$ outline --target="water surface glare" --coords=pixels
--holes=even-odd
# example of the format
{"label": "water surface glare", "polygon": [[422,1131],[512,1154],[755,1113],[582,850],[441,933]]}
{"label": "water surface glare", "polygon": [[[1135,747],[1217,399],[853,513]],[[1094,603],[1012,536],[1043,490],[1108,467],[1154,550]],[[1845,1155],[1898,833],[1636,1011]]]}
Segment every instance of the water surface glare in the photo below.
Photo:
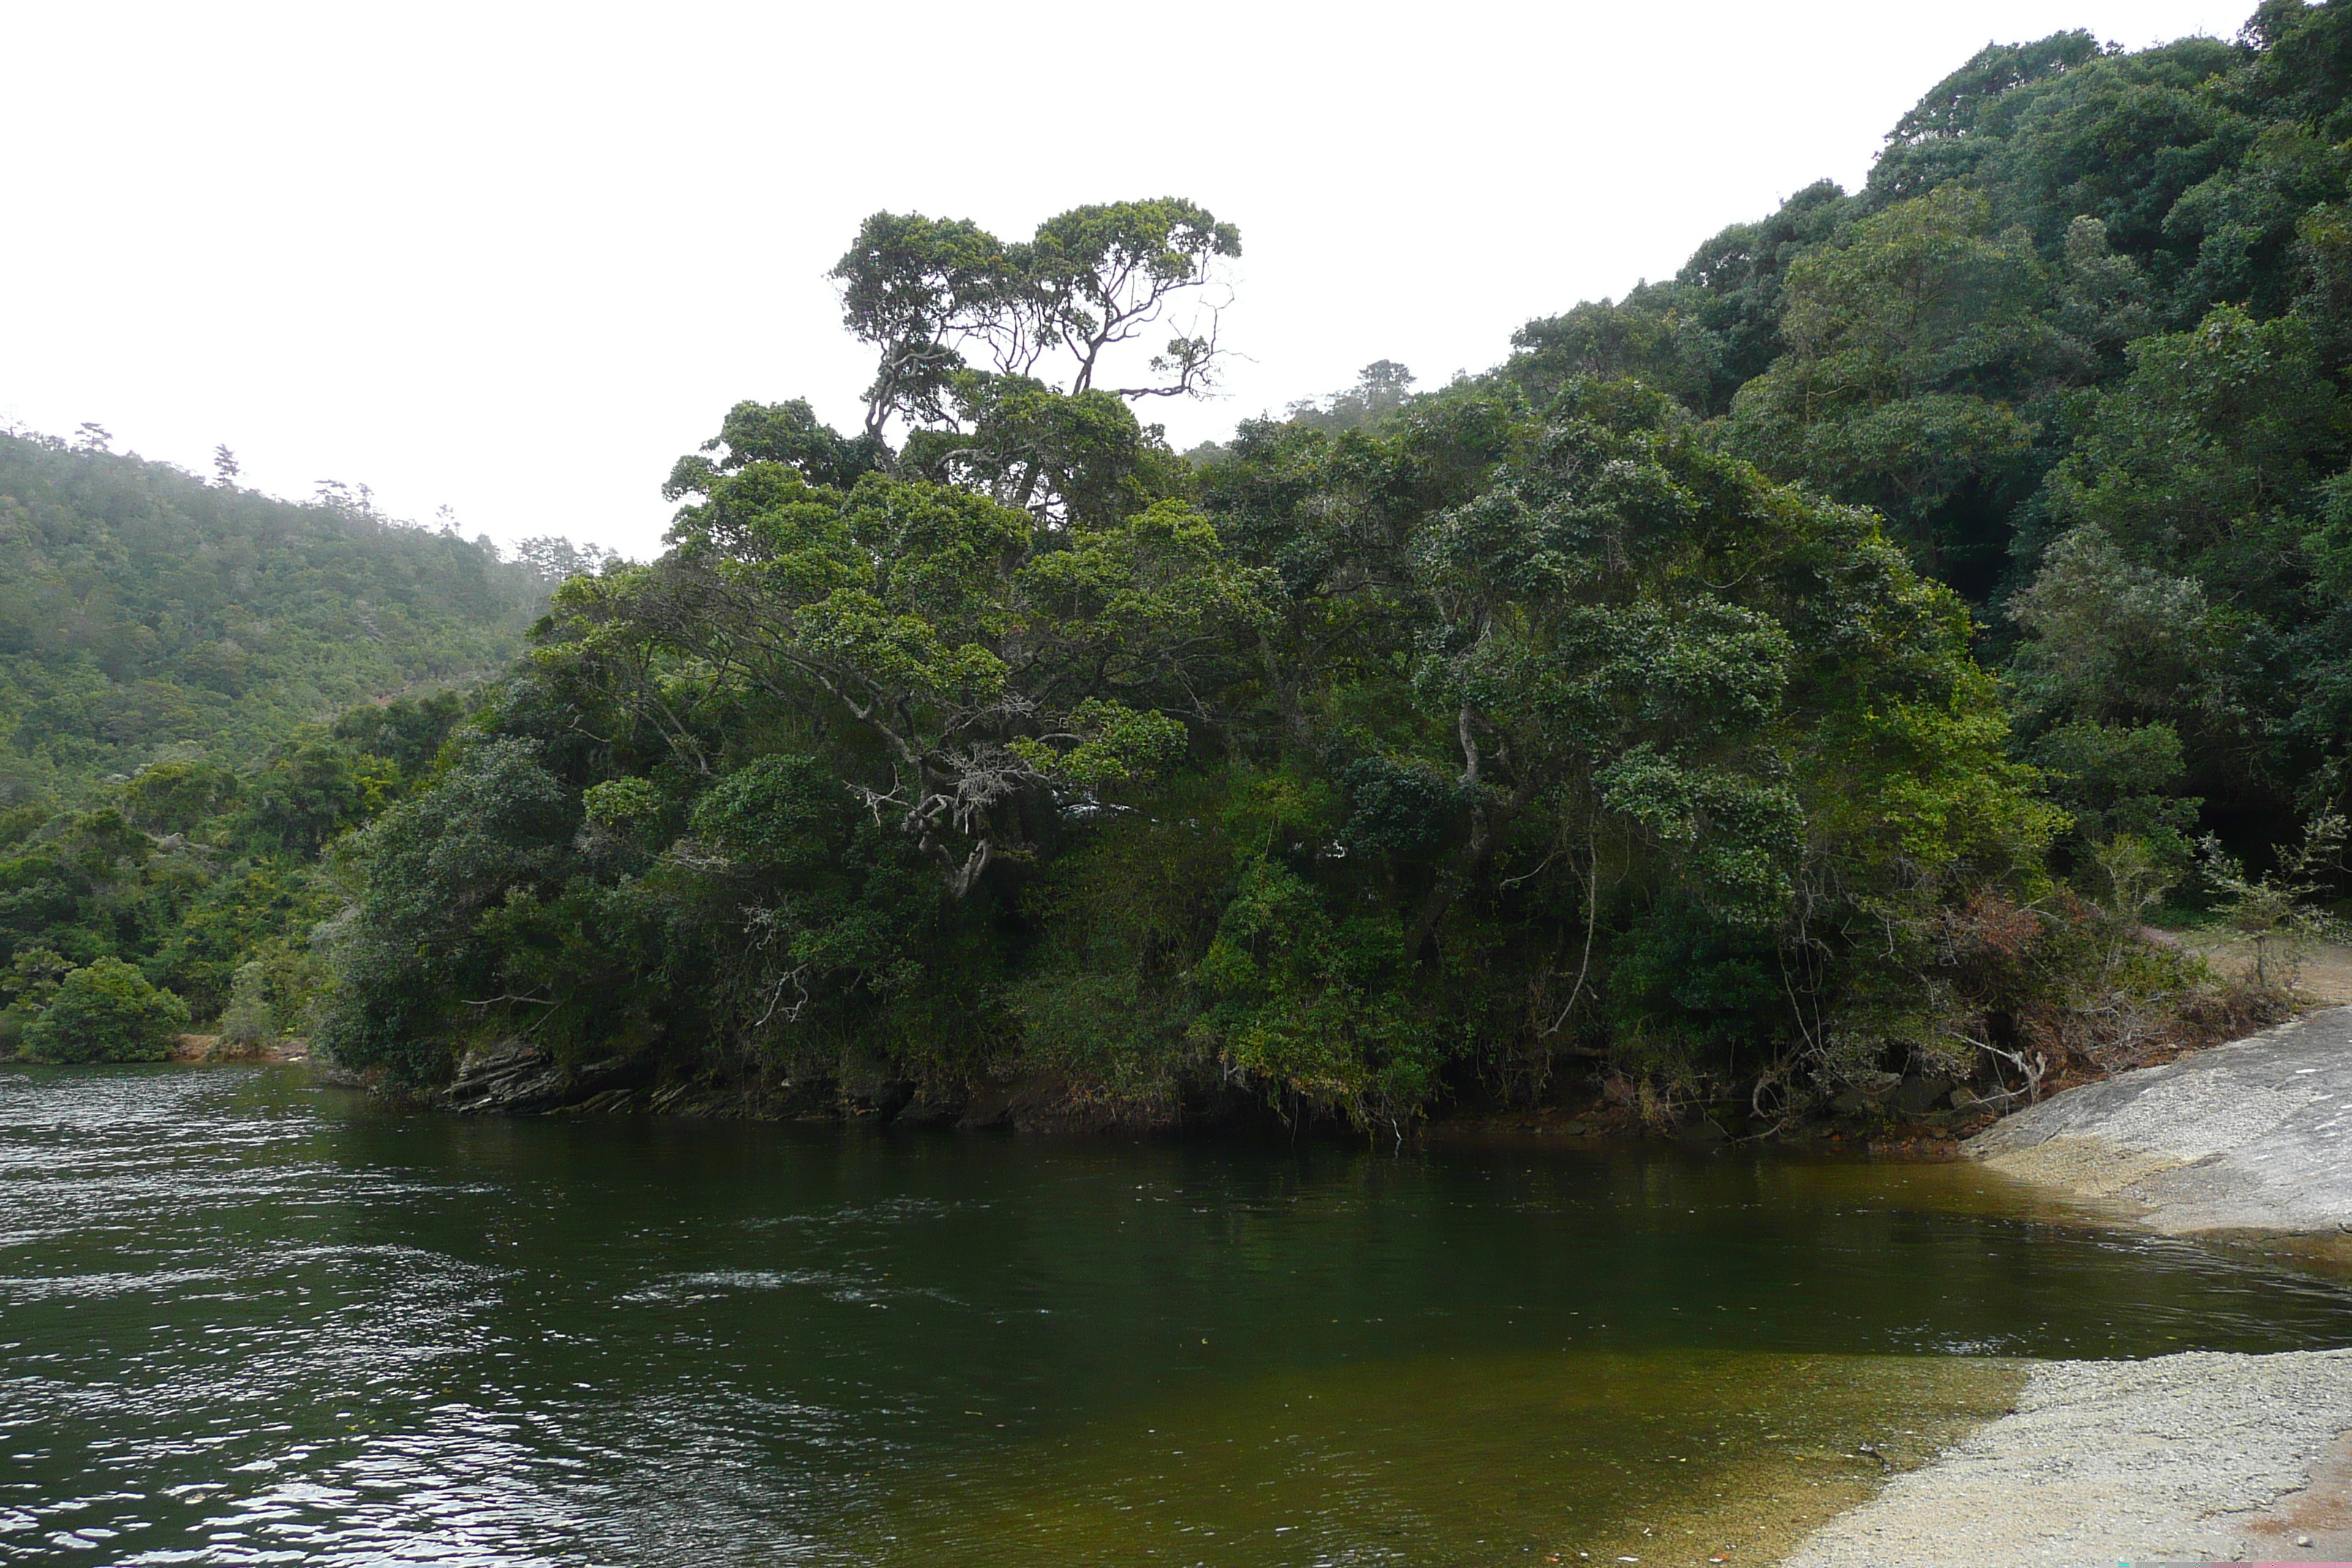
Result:
{"label": "water surface glare", "polygon": [[1772,1540],[1746,1502],[1822,1512],[1875,1479],[1863,1440],[1909,1464],[2008,1397],[2016,1359],[2352,1343],[2352,1290],[2184,1244],[2053,1222],[1975,1169],[1622,1152],[1450,1152],[1394,1158],[1339,1149],[1074,1142],[659,1121],[491,1121],[387,1112],[284,1068],[0,1069],[0,1563],[1275,1564],[1524,1563],[1580,1549],[1674,1563]]}

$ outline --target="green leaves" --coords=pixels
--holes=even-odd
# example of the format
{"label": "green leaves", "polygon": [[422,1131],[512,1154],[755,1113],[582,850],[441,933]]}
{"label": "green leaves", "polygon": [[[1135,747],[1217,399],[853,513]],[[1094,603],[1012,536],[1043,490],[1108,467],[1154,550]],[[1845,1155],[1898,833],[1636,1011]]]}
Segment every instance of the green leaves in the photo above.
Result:
{"label": "green leaves", "polygon": [[1013,750],[1044,776],[1064,780],[1082,790],[1095,792],[1118,784],[1149,781],[1183,755],[1189,739],[1182,724],[1160,713],[1139,713],[1116,701],[1089,698],[1069,716],[1071,747],[1058,752],[1044,742],[1022,738],[1010,742]]}
{"label": "green leaves", "polygon": [[[664,558],[567,584],[533,657],[450,773],[451,809],[493,826],[528,796],[528,829],[437,827],[459,859],[426,864],[425,813],[382,834],[383,864],[436,896],[413,907],[373,885],[345,963],[364,1016],[427,1005],[429,965],[499,1026],[593,1043],[583,994],[609,935],[632,987],[609,1040],[688,1070],[823,1078],[829,1059],[924,1064],[943,1103],[957,1075],[1061,1074],[1074,1102],[1166,1120],[1196,1090],[1245,1087],[1282,1110],[1398,1127],[1442,1095],[1521,1091],[1570,1052],[1760,1108],[1811,1073],[1826,1088],[1983,1035],[1981,1014],[2043,1005],[2090,961],[2047,855],[2114,858],[2141,896],[2213,773],[2336,780],[2352,723],[2352,613],[2327,598],[2352,573],[2340,361],[2343,165],[2315,15],[2273,7],[2261,42],[2106,53],[2081,34],[1987,50],[1907,116],[1860,195],[1822,184],[1707,242],[1675,279],[1528,325],[1501,371],[1423,395],[1387,360],[1340,398],[1244,425],[1197,468],[1135,412],[1143,398],[1200,391],[1214,373],[1221,275],[1239,236],[1179,199],[1077,207],[1009,242],[967,223],[877,214],[835,269],[848,325],[877,354],[862,430],[831,431],[804,402],[742,403],[670,479],[681,509]],[[1976,660],[2015,638],[2006,689]],[[2273,77],[2301,109],[2291,124],[2262,101]]]}
{"label": "green leaves", "polygon": [[866,219],[850,249],[830,273],[841,287],[845,324],[856,338],[880,351],[879,369],[867,392],[866,436],[878,440],[891,415],[940,418],[950,376],[963,366],[965,340],[994,332],[1001,335],[1013,288],[1013,270],[1003,244],[971,222],[877,213]]}
{"label": "green leaves", "polygon": [[2352,435],[2352,416],[2315,361],[2309,329],[2294,317],[2259,323],[2239,310],[2223,306],[2189,332],[2140,339],[2129,350],[2133,374],[2102,401],[2077,449],[2051,477],[2052,510],[2065,522],[2102,528],[2148,563],[2242,585],[2249,567],[2274,579],[2276,551],[2294,548],[2298,529],[2289,519],[2311,507],[2315,484],[2341,461]]}
{"label": "green leaves", "polygon": [[2047,279],[2030,236],[2021,230],[1996,230],[1990,203],[1980,192],[1948,184],[1916,199],[1896,204],[1858,223],[1837,243],[1809,252],[1788,269],[1781,330],[1790,354],[1790,372],[1802,365],[1840,400],[1859,401],[1934,388],[1951,389],[1975,379],[1999,384],[2032,371],[2032,358],[2053,346],[2041,310]]}
{"label": "green leaves", "polygon": [[2180,737],[2173,726],[2159,722],[2126,726],[2077,719],[2042,736],[2030,756],[2043,772],[2049,793],[2073,816],[2072,834],[2084,846],[2130,840],[2137,854],[2178,871],[2186,863],[2200,800],[2175,794],[2186,770]]}
{"label": "green leaves", "polygon": [[1433,1031],[1419,1019],[1402,990],[1407,955],[1398,922],[1371,916],[1334,921],[1313,886],[1281,866],[1261,861],[1245,869],[1204,955],[1192,973],[1193,983],[1210,1001],[1195,1032],[1214,1042],[1230,1068],[1266,1086],[1273,1094],[1344,1110],[1359,1126],[1397,1126],[1418,1109],[1432,1089],[1437,1054]]}
{"label": "green leaves", "polygon": [[103,956],[66,974],[37,1019],[26,1029],[20,1052],[28,1060],[56,1063],[164,1060],[175,1037],[188,1027],[188,1007],[173,993],[154,987],[137,969],[115,957]]}
{"label": "green leaves", "polygon": [[1024,856],[1057,799],[1149,780],[1186,752],[1189,731],[1166,707],[1199,714],[1198,678],[1232,655],[1233,637],[1265,620],[1265,577],[1238,565],[1202,514],[1173,499],[1150,500],[1103,527],[1048,522],[965,487],[866,471],[846,490],[815,486],[781,463],[757,458],[691,470],[697,500],[680,510],[672,553],[647,566],[572,582],[561,592],[537,660],[569,689],[594,693],[629,732],[658,731],[683,767],[704,775],[728,743],[725,716],[736,703],[773,705],[796,723],[862,731],[872,743],[839,759],[838,787],[935,860],[958,898],[998,856]]}
{"label": "green leaves", "polygon": [[1093,668],[1103,685],[1130,692],[1180,690],[1187,663],[1234,637],[1268,624],[1276,585],[1269,572],[1242,565],[1207,519],[1188,504],[1164,500],[1108,529],[1074,532],[1062,547],[1034,553],[1018,574],[1025,645],[1080,668]]}
{"label": "green leaves", "polygon": [[[1034,342],[1061,346],[1076,363],[1070,391],[1087,392],[1105,367],[1103,351],[1131,340],[1158,321],[1172,295],[1210,281],[1214,261],[1240,257],[1239,231],[1188,200],[1163,199],[1079,207],[1042,223],[1030,245],[1014,250],[1014,263],[1034,314]],[[1214,353],[1213,329],[1202,336],[1178,332],[1150,367],[1173,381],[1123,389],[1122,395],[1161,395],[1200,389]]]}
{"label": "green leaves", "polygon": [[2339,754],[2352,734],[2338,694],[2351,660],[2339,612],[2340,536],[2331,476],[2352,452],[2352,415],[2316,362],[2309,326],[2297,316],[2262,321],[2225,306],[2187,332],[2143,338],[2130,346],[2131,373],[2091,410],[2074,450],[2051,475],[2045,492],[2053,521],[2070,528],[2046,548],[2037,577],[2012,600],[2011,616],[2029,635],[2012,659],[2011,682],[2026,711],[2042,723],[2161,721],[2175,726],[2196,759],[2192,784],[2205,796],[2242,801],[2298,775],[2317,784],[2316,759]]}
{"label": "green leaves", "polygon": [[203,481],[165,465],[0,433],[0,799],[37,795],[82,801],[112,774],[133,775],[147,763],[201,755],[214,769],[249,770],[321,714],[400,692],[475,680],[514,658],[547,593],[535,573],[457,534],[408,526],[358,506],[300,505]]}
{"label": "green leaves", "polygon": [[396,807],[360,836],[352,851],[366,870],[365,892],[331,935],[336,973],[316,1038],[323,1049],[354,1068],[388,1067],[408,1081],[430,1081],[446,1069],[454,1054],[452,1018],[463,1016],[462,1000],[499,995],[499,945],[480,930],[486,913],[520,899],[535,900],[559,883],[566,847],[580,819],[579,800],[543,764],[541,745],[508,736],[474,747],[433,789]]}
{"label": "green leaves", "polygon": [[1781,478],[1801,479],[1833,495],[1879,508],[1933,571],[1970,545],[1951,534],[1942,514],[1969,487],[1997,484],[2030,454],[2038,430],[2018,403],[2081,356],[2044,318],[2050,276],[2024,230],[1995,230],[1990,203],[1976,191],[1948,184],[1859,221],[1839,242],[1811,251],[1788,268],[1780,330],[1790,351],[1735,398],[1726,444]]}
{"label": "green leaves", "polygon": [[[1078,207],[1045,221],[1026,243],[1006,245],[967,221],[877,213],[831,273],[842,289],[845,326],[879,353],[879,369],[867,392],[866,438],[878,442],[894,418],[920,429],[957,426],[955,403],[982,404],[990,378],[1021,379],[1081,397],[1113,370],[1109,355],[1163,324],[1173,300],[1213,281],[1215,263],[1240,256],[1239,232],[1188,200],[1169,198]],[[1213,312],[1206,322],[1180,323],[1149,368],[1160,378],[1116,388],[1118,397],[1179,395],[1205,389],[1216,354]],[[986,356],[989,369],[975,378],[974,353]],[[992,435],[982,418],[982,444]]]}
{"label": "green leaves", "polygon": [[659,790],[649,779],[625,776],[593,785],[582,794],[583,815],[590,822],[604,827],[625,830],[659,816],[665,805]]}
{"label": "green leaves", "polygon": [[[1045,221],[1029,241],[1008,245],[967,222],[882,213],[872,216],[832,274],[842,289],[845,325],[878,353],[862,435],[847,439],[816,423],[805,402],[739,405],[707,450],[727,449],[719,464],[698,456],[681,459],[669,486],[677,496],[709,489],[711,475],[763,460],[791,465],[810,479],[847,489],[867,469],[974,490],[1053,523],[1104,529],[1188,484],[1157,426],[1141,426],[1128,405],[1140,398],[1202,394],[1213,384],[1217,360],[1217,266],[1241,253],[1238,232],[1190,201],[1171,198],[1078,207]],[[1171,315],[1189,296],[1199,307],[1187,316]]]}
{"label": "green leaves", "polygon": [[2063,536],[2051,547],[2040,575],[2011,602],[2010,616],[2032,635],[2013,658],[2009,678],[2023,710],[2036,717],[2071,715],[2092,721],[2203,715],[2216,719],[2231,700],[2233,647],[2240,632],[2231,616],[2212,605],[2200,584],[2136,563],[2103,528],[2090,524]]}
{"label": "green leaves", "polygon": [[1601,803],[1630,818],[1682,863],[1696,901],[1717,918],[1732,925],[1769,927],[1780,918],[1794,889],[1794,870],[1802,852],[1806,818],[1793,788],[1722,769],[1680,765],[1643,744],[1609,763],[1593,779]]}

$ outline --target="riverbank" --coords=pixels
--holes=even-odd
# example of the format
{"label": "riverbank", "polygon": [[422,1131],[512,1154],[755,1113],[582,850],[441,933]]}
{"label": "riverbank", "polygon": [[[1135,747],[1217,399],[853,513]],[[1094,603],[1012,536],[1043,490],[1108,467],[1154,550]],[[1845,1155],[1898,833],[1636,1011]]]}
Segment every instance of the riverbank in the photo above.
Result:
{"label": "riverbank", "polygon": [[[2161,947],[2191,947],[2214,971],[2159,1017],[2138,1020],[2123,1038],[2087,1042],[2043,1019],[2030,1084],[1995,1079],[1984,1062],[1974,1079],[1921,1064],[1796,1092],[1793,1101],[1759,1105],[1753,1082],[1728,1082],[1676,1091],[1622,1070],[1599,1050],[1570,1050],[1512,1089],[1483,1079],[1449,1085],[1426,1113],[1386,1132],[1456,1144],[1536,1140],[1672,1141],[1690,1146],[1765,1142],[1803,1150],[1929,1160],[1958,1159],[1961,1143],[2035,1092],[2048,1098],[2084,1079],[2194,1054],[2284,1016],[2315,987],[2259,983],[2222,939],[2200,931],[2195,940],[2149,929],[2147,939]],[[647,1052],[579,1061],[520,1036],[477,1042],[463,1052],[446,1082],[400,1090],[378,1070],[352,1074],[325,1064],[340,1081],[464,1115],[663,1115],[718,1119],[865,1121],[896,1127],[1066,1134],[1239,1134],[1363,1136],[1330,1108],[1283,1103],[1219,1075],[1190,1082],[1150,1102],[1120,1102],[1056,1070],[1003,1063],[979,1074],[926,1073],[856,1052],[793,1068],[693,1066]],[[2352,976],[2352,949],[2324,948],[2305,955],[2304,979]]]}
{"label": "riverbank", "polygon": [[[2352,1559],[2352,1350],[2255,1355],[2190,1353],[2136,1362],[2053,1362],[2035,1368],[2015,1408],[1923,1468],[1894,1479],[1877,1499],[1832,1521],[1785,1560],[1786,1568],[1936,1568],[2154,1560],[2321,1562]],[[2352,1215],[2352,1006],[2320,1009],[2240,1041],[2068,1090],[2002,1120],[1965,1142],[1963,1153],[2008,1176],[2158,1234],[2261,1242],[2270,1249],[2340,1256]]]}
{"label": "riverbank", "polygon": [[2232,1232],[2340,1233],[2352,1226],[2352,1007],[2339,1005],[2312,1013],[2242,1040],[2077,1088],[2011,1115],[1964,1143],[1962,1152],[1998,1172],[2076,1199],[2097,1202],[2149,1228],[2170,1236]]}
{"label": "riverbank", "polygon": [[280,1037],[263,1043],[242,1044],[229,1041],[220,1035],[190,1033],[174,1037],[168,1058],[173,1062],[201,1064],[240,1064],[304,1062],[310,1059],[307,1038]]}
{"label": "riverbank", "polygon": [[1784,1560],[1784,1568],[2007,1568],[2021,1563],[2106,1565],[2121,1561],[2340,1561],[2352,1558],[2352,1350],[2252,1355],[2191,1352],[2141,1361],[2046,1363],[2034,1368],[2013,1412],[1991,1423],[1927,1467],[1895,1477],[1875,1500],[1830,1522]]}

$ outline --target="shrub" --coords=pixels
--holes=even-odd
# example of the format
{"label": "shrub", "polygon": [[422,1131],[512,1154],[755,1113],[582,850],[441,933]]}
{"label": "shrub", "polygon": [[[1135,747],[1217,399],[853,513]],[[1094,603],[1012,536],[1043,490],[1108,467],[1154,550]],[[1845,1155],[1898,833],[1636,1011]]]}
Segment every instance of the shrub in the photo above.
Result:
{"label": "shrub", "polygon": [[190,1015],[185,1004],[173,992],[155,988],[137,969],[117,958],[103,957],[68,974],[42,1015],[25,1031],[19,1054],[32,1060],[55,1063],[163,1060],[174,1037],[187,1027]]}
{"label": "shrub", "polygon": [[268,975],[266,964],[256,959],[238,967],[234,974],[228,1005],[222,1016],[219,1032],[224,1043],[242,1047],[265,1047],[274,1039],[276,1033],[267,996]]}

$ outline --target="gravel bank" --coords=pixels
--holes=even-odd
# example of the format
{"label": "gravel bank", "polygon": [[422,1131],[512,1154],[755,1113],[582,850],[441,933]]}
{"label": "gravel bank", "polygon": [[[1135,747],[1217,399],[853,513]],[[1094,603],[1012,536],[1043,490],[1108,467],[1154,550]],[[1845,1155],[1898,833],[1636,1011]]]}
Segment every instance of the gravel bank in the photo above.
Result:
{"label": "gravel bank", "polygon": [[2352,1007],[2330,1007],[2236,1043],[2076,1089],[2011,1116],[1964,1145],[1964,1152],[2007,1174],[2074,1195],[2130,1205],[2144,1224],[2168,1234],[2240,1230],[2309,1232],[2352,1229]]}
{"label": "gravel bank", "polygon": [[2257,1355],[2190,1352],[2140,1362],[2057,1362],[2035,1367],[2013,1413],[1990,1424],[1928,1467],[1896,1477],[1875,1500],[1822,1527],[1785,1561],[1784,1568],[2007,1568],[2019,1564],[2112,1565],[2119,1562],[2346,1561],[2352,1552],[2352,1350]]}
{"label": "gravel bank", "polygon": [[[2035,1367],[2016,1407],[1925,1468],[1895,1478],[1874,1500],[1825,1525],[1786,1560],[1786,1568],[1959,1568],[2159,1562],[2352,1560],[2352,1350],[2254,1356],[2193,1352],[2134,1363],[2055,1363]],[[1963,1147],[1992,1169],[2075,1198],[2099,1200],[2161,1233],[2338,1233],[2352,1228],[2352,1007],[2337,1006],[2181,1060],[2075,1089],[2004,1120]]]}

